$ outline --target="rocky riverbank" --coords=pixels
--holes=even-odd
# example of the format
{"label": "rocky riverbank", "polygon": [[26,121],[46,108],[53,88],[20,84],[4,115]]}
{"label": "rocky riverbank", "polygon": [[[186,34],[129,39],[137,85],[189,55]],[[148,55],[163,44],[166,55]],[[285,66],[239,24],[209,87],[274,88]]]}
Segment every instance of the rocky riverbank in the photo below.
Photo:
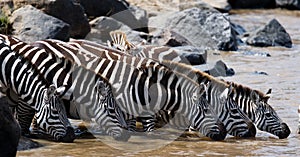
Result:
{"label": "rocky riverbank", "polygon": [[[162,45],[174,48],[181,52],[180,54],[187,56],[188,60],[192,61],[198,64],[209,63],[206,57],[207,53],[215,53],[221,51],[234,51],[238,50],[240,45],[264,46],[281,46],[289,48],[293,46],[291,38],[279,21],[275,19],[265,22],[264,26],[250,30],[232,22],[229,16],[231,8],[242,8],[285,7],[289,9],[299,9],[299,1],[285,2],[276,0],[276,2],[268,0],[262,1],[257,1],[249,0],[246,4],[239,1],[225,1],[213,4],[209,4],[204,1],[170,0],[165,0],[161,1],[155,0],[140,1],[136,0],[121,1],[117,0],[104,0],[100,1],[94,0],[47,0],[43,1],[33,0],[5,0],[0,2],[1,8],[1,14],[8,17],[12,27],[11,34],[27,42],[52,38],[67,41],[71,38],[84,39],[100,42],[105,44],[109,37],[109,32],[115,30],[122,30],[128,35],[128,39],[135,44],[141,43],[155,45]],[[215,76],[230,76],[234,74],[234,70],[227,66],[222,60],[213,64],[217,65],[211,69],[203,69]],[[204,62],[199,62],[204,58]],[[11,124],[15,124],[12,120]],[[4,113],[1,115],[8,115]]]}

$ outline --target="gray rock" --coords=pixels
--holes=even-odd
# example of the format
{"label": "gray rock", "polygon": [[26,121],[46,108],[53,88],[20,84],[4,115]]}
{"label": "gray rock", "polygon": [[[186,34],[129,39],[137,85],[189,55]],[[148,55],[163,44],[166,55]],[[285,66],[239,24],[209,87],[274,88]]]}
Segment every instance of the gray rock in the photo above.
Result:
{"label": "gray rock", "polygon": [[148,17],[146,11],[140,8],[135,6],[131,6],[124,0],[78,0],[78,1],[84,8],[87,15],[91,18],[93,18],[101,16],[109,16],[125,24],[134,30],[143,32],[148,33]]}
{"label": "gray rock", "polygon": [[144,41],[140,36],[141,35],[143,35],[144,34],[133,30],[129,27],[121,22],[118,21],[110,17],[98,17],[90,22],[91,28],[91,32],[87,35],[85,39],[100,42],[105,43],[109,40],[110,41],[111,39],[109,33],[109,32],[117,30],[124,31],[122,32],[126,33],[128,41],[129,41],[135,44],[138,44]]}
{"label": "gray rock", "polygon": [[27,150],[37,148],[44,146],[43,145],[26,137],[22,136],[21,137],[19,141],[19,143],[17,149],[19,151]]}
{"label": "gray rock", "polygon": [[213,67],[210,67],[208,64],[204,64],[200,66],[195,66],[195,68],[205,72],[215,77],[224,76],[222,77],[233,76],[235,73],[234,69],[230,68],[221,60],[220,60],[218,61],[217,61]]}
{"label": "gray rock", "polygon": [[283,46],[289,48],[293,47],[292,46],[292,41],[289,35],[284,28],[276,19],[272,19],[271,21],[264,26],[260,28],[256,31],[250,34],[250,35],[246,42],[250,45],[262,47],[271,46]]}
{"label": "gray rock", "polygon": [[185,58],[188,62],[189,65],[198,65],[205,64],[207,60],[207,52],[204,50],[196,47],[190,46],[180,46],[178,47],[173,47],[172,49],[176,50],[177,52],[181,57],[181,58]]}
{"label": "gray rock", "polygon": [[275,0],[228,0],[228,2],[231,6],[231,7],[235,9],[238,8],[274,8],[275,6]]}
{"label": "gray rock", "polygon": [[184,10],[179,12],[175,12],[167,14],[160,16],[153,17],[149,19],[149,25],[152,29],[156,28],[156,31],[162,29],[166,28],[182,36],[192,43],[192,45],[202,48],[211,49],[226,50],[224,51],[231,50],[237,50],[236,37],[232,30],[231,24],[229,20],[226,16],[214,9],[208,6],[206,6],[200,9],[198,8],[192,8]]}
{"label": "gray rock", "polygon": [[300,8],[300,0],[276,0],[276,6],[289,9],[295,9],[299,10]]}
{"label": "gray rock", "polygon": [[180,6],[179,5],[180,10],[183,10],[194,7],[199,7],[200,9],[203,5],[207,5],[207,4],[222,12],[227,12],[231,10],[231,6],[230,5],[227,1],[228,0],[213,0],[215,1],[209,0],[182,0]]}
{"label": "gray rock", "polygon": [[169,29],[164,29],[166,30],[162,30],[157,34],[153,35],[152,40],[151,38],[151,43],[155,45],[161,45],[173,47],[179,46],[183,46],[192,45],[192,43],[187,39],[179,34]]}
{"label": "gray rock", "polygon": [[11,157],[16,156],[17,148],[20,137],[21,130],[11,111],[9,107],[9,105],[5,97],[1,97],[0,100],[0,152],[1,152],[0,156]]}
{"label": "gray rock", "polygon": [[17,8],[21,7],[27,4],[35,7],[43,11],[47,14],[57,18],[69,24],[70,26],[70,36],[73,38],[83,38],[89,33],[90,29],[89,23],[87,17],[86,17],[83,9],[79,3],[76,3],[72,0],[42,0],[44,1],[36,0],[13,0],[14,4],[14,7]]}
{"label": "gray rock", "polygon": [[13,24],[13,26],[14,32],[12,33],[20,39],[26,42],[33,42],[38,40],[49,39],[47,38],[57,39],[61,40],[66,41],[69,39],[69,25],[66,23],[58,19],[51,16],[47,15],[41,11],[29,5],[27,5],[13,12],[12,16],[10,20]]}

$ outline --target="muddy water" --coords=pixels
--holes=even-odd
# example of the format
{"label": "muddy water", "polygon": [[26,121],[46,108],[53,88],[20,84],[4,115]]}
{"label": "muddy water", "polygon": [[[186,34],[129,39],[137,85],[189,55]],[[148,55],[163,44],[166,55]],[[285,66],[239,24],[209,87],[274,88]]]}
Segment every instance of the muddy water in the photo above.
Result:
{"label": "muddy water", "polygon": [[[294,44],[293,48],[289,49],[277,47],[273,48],[255,48],[247,46],[241,46],[239,52],[221,52],[220,55],[208,56],[211,62],[221,59],[236,71],[236,75],[232,77],[226,77],[225,79],[243,84],[262,91],[266,91],[271,87],[273,93],[270,102],[284,122],[288,124],[292,132],[290,136],[286,139],[278,139],[274,136],[264,132],[258,132],[256,138],[250,139],[237,139],[229,136],[223,141],[219,142],[211,141],[204,137],[196,138],[192,137],[186,138],[181,138],[166,145],[158,146],[165,142],[166,138],[161,138],[153,139],[145,137],[137,136],[130,139],[129,143],[115,143],[125,149],[117,149],[111,145],[106,145],[107,141],[111,144],[113,140],[108,137],[102,136],[96,139],[78,139],[73,143],[56,143],[39,140],[45,147],[31,150],[18,152],[17,156],[142,156],[221,156],[225,155],[232,156],[300,156],[300,135],[296,134],[298,118],[297,109],[300,104],[300,70],[299,66],[300,58],[300,16],[299,12],[274,10],[268,11],[240,11],[236,14],[230,16],[233,22],[240,24],[249,30],[262,25],[273,18],[277,18],[284,26],[293,39]],[[245,55],[245,52],[249,53],[269,53],[272,57],[266,57],[258,55]],[[145,141],[157,147],[153,150],[142,147]],[[258,74],[254,72],[265,72],[269,75]],[[138,150],[147,150],[139,153]],[[171,135],[162,135],[167,137]]]}

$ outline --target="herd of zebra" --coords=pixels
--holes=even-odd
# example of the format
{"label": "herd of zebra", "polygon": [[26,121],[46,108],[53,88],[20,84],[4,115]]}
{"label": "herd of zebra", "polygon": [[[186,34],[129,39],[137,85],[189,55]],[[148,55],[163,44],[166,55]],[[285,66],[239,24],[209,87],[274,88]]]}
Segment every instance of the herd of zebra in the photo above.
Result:
{"label": "herd of zebra", "polygon": [[[67,42],[51,39],[44,40],[31,43],[26,43],[12,36],[0,35],[1,90],[9,99],[21,128],[23,136],[38,132],[46,135],[54,141],[71,142],[75,139],[74,130],[68,118],[79,119],[90,122],[95,122],[103,131],[117,140],[127,141],[133,133],[137,131],[150,132],[164,125],[169,125],[174,128],[183,129],[193,128],[213,140],[224,140],[228,134],[238,137],[255,137],[257,128],[275,135],[281,139],[289,136],[290,130],[286,123],[282,122],[275,111],[268,103],[271,89],[265,94],[261,92],[239,84],[218,79],[178,61],[183,60],[176,52],[162,46],[142,46],[136,48],[126,40],[125,35],[117,33],[112,33],[113,41],[109,46],[85,40],[71,40]],[[137,129],[137,122],[141,122],[142,130]]]}

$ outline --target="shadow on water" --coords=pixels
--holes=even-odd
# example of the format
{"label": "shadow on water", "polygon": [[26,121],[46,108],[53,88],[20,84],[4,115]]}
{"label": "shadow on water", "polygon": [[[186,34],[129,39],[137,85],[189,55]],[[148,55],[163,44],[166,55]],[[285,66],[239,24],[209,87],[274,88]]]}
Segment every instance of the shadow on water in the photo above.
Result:
{"label": "shadow on water", "polygon": [[[291,36],[295,45],[290,49],[277,47],[273,48],[257,48],[246,46],[241,46],[239,52],[223,52],[218,56],[208,56],[211,62],[221,59],[236,71],[236,75],[224,78],[229,81],[234,81],[259,90],[266,92],[269,88],[273,88],[273,94],[270,100],[270,104],[272,105],[279,115],[288,125],[291,129],[292,133],[287,139],[279,139],[274,136],[264,132],[258,131],[256,138],[244,139],[229,137],[220,142],[212,141],[205,137],[196,138],[194,137],[188,137],[180,138],[168,144],[157,149],[143,152],[137,152],[142,146],[141,141],[159,145],[164,139],[155,138],[151,139],[139,136],[132,137],[129,141],[130,145],[136,146],[127,150],[121,150],[115,149],[103,143],[103,140],[113,140],[105,136],[95,139],[76,139],[74,143],[56,143],[39,140],[45,147],[31,150],[18,152],[17,156],[114,156],[174,156],[224,156],[222,155],[234,156],[300,156],[300,135],[296,134],[297,129],[298,117],[297,109],[300,102],[300,70],[299,66],[300,56],[300,33],[299,28],[300,18],[292,14],[280,14],[279,10],[273,11],[254,11],[249,10],[235,15],[231,15],[231,20],[235,23],[239,24],[249,29],[259,26],[276,17],[283,25]],[[268,52],[272,57],[243,55],[244,51],[259,52]],[[265,72],[269,75],[261,75],[254,72]],[[117,143],[124,146],[129,145],[128,143]]]}

